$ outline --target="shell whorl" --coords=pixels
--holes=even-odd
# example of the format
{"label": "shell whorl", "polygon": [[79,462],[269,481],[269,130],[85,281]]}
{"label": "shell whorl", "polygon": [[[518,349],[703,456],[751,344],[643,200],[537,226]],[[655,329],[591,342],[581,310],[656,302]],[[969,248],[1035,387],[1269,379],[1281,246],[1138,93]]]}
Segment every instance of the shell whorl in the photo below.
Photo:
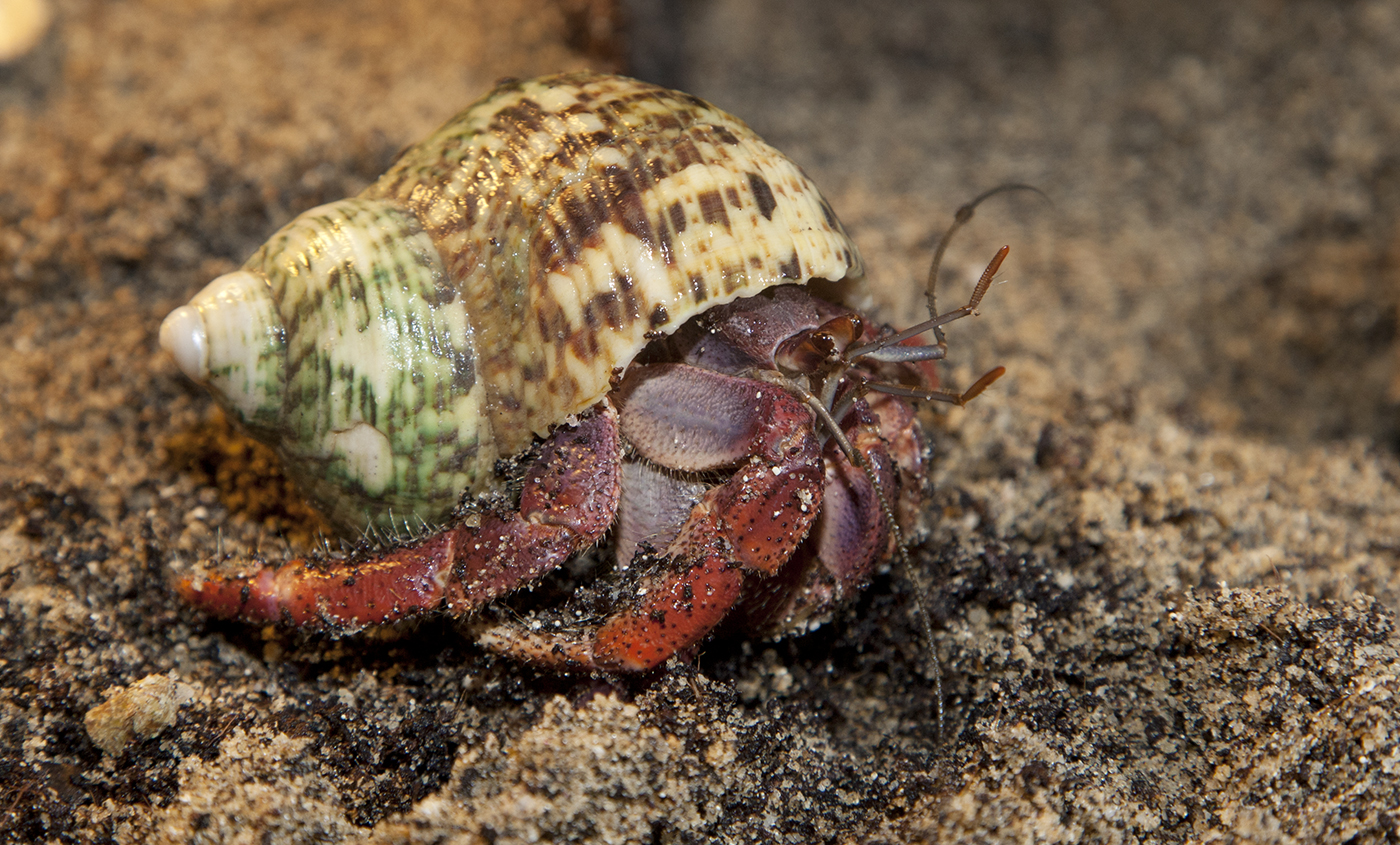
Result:
{"label": "shell whorl", "polygon": [[[859,254],[824,199],[798,167],[733,117],[694,97],[618,76],[576,74],[504,84],[411,149],[359,197],[311,210],[284,227],[239,272],[265,278],[281,324],[255,341],[274,348],[253,375],[233,369],[204,379],[257,435],[279,447],[303,489],[336,521],[350,526],[410,517],[434,521],[450,510],[463,490],[484,491],[494,484],[493,465],[605,396],[615,369],[625,367],[655,333],[669,333],[699,312],[774,285],[861,275]],[[195,343],[176,353],[182,367],[202,354]],[[226,392],[252,384],[257,401]],[[186,307],[195,307],[223,282],[223,276]],[[230,356],[246,363],[255,357],[244,351]]]}

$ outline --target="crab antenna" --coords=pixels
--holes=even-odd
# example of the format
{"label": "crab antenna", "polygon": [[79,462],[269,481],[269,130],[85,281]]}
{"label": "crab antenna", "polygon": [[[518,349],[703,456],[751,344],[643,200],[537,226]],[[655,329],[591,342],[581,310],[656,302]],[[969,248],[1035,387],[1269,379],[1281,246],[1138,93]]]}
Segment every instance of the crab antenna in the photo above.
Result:
{"label": "crab antenna", "polygon": [[927,401],[940,401],[960,406],[964,406],[1002,376],[1005,372],[1005,366],[998,366],[981,377],[971,386],[961,393],[950,390],[923,391],[885,382],[864,382],[865,390]]}
{"label": "crab antenna", "polygon": [[[946,341],[941,331],[941,326],[975,313],[990,286],[993,279],[1009,252],[1009,245],[1004,245],[998,251],[982,274],[967,305],[943,315],[939,315],[902,331],[878,339],[848,352],[847,361],[860,357],[868,357],[873,360],[891,363],[942,359],[946,353]],[[931,329],[935,331],[936,343],[930,346],[904,347],[900,345],[904,341]]]}
{"label": "crab antenna", "polygon": [[[1023,190],[1032,191],[1048,201],[1048,196],[1041,190],[1033,186],[1020,183],[1008,183],[991,188],[959,208],[955,213],[953,222],[940,239],[935,251],[928,274],[926,286],[926,294],[929,316],[933,317],[939,313],[936,302],[937,277],[945,251],[953,236],[964,224],[971,220],[978,205],[988,199],[1001,193]],[[941,345],[946,341],[939,326],[932,326],[937,344]]]}

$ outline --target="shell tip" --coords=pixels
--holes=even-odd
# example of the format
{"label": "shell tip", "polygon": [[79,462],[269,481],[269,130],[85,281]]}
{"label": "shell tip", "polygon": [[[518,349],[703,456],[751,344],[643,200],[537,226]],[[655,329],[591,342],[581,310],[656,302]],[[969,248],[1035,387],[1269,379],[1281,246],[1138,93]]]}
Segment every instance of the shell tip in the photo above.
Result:
{"label": "shell tip", "polygon": [[202,316],[198,308],[187,305],[175,309],[162,322],[159,334],[160,345],[171,354],[182,371],[193,380],[204,382],[208,373],[208,337]]}

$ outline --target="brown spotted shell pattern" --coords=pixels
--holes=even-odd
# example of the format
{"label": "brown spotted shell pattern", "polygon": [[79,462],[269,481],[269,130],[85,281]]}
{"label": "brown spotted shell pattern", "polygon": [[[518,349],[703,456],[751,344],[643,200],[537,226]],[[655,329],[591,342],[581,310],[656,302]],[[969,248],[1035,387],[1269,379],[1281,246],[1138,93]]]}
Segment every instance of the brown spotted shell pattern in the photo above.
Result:
{"label": "brown spotted shell pattern", "polygon": [[335,522],[348,527],[440,521],[464,492],[487,493],[496,483],[494,465],[602,399],[614,378],[652,338],[672,332],[696,313],[775,285],[861,275],[859,254],[824,199],[800,169],[736,118],[690,95],[619,76],[584,73],[505,83],[408,151],[360,196],[311,209],[280,229],[241,269],[216,279],[164,322],[160,338],[186,373],[207,385],[232,416],[280,451],[292,476]]}

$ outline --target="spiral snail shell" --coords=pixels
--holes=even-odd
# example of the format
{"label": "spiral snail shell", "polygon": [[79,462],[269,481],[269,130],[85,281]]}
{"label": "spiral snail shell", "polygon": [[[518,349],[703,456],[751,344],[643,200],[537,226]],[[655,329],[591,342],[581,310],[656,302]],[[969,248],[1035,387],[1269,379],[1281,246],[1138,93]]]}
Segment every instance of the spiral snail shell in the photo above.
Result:
{"label": "spiral snail shell", "polygon": [[465,491],[482,494],[497,484],[493,466],[606,395],[614,378],[652,338],[671,332],[702,311],[772,286],[861,275],[859,254],[826,202],[800,169],[736,118],[695,97],[624,77],[583,73],[504,83],[404,154],[359,196],[310,209],[285,225],[237,271],[219,277],[164,320],[159,339],[189,377],[206,385],[233,419],[280,452],[289,473],[335,524],[350,528],[442,520]]}

